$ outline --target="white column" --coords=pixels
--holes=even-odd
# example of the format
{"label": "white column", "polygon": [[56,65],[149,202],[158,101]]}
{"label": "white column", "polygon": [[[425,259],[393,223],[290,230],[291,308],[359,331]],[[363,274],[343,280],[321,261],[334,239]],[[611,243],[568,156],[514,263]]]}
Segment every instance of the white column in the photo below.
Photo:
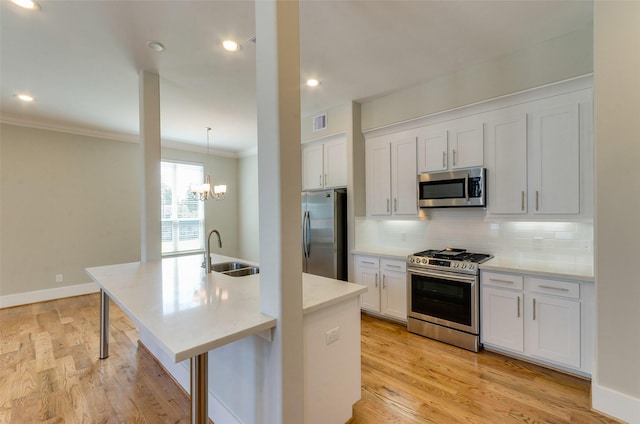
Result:
{"label": "white column", "polygon": [[140,132],[141,166],[141,262],[161,260],[161,245],[160,174],[161,147],[160,140],[160,102],[159,75],[145,71],[139,71],[139,110]]}
{"label": "white column", "polygon": [[300,98],[298,2],[285,0],[263,0],[255,2],[256,33],[258,140],[259,196],[261,302],[262,311],[277,318],[278,322],[273,341],[265,353],[266,367],[264,422],[298,424],[303,422],[304,406],[302,319],[302,267],[300,195],[301,190]]}

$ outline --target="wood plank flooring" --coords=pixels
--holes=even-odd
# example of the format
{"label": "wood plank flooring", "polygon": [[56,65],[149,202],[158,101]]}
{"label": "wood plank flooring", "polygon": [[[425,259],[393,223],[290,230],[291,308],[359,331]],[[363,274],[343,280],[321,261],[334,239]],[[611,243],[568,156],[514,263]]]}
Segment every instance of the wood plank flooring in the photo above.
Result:
{"label": "wood plank flooring", "polygon": [[[110,358],[99,361],[99,295],[88,295],[0,310],[0,424],[63,423],[189,423],[189,400],[179,387],[137,342],[138,330],[115,304],[111,303]],[[476,354],[408,333],[402,325],[362,315],[362,399],[354,407],[353,424],[395,423],[616,423],[590,410],[590,382],[485,351]]]}

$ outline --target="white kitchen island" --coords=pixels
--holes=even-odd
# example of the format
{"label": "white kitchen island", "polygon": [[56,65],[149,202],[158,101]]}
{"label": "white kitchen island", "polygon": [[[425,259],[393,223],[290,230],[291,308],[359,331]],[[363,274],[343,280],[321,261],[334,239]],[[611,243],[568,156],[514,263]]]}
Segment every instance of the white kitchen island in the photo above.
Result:
{"label": "white kitchen island", "polygon": [[[134,263],[88,268],[87,272],[103,291],[103,299],[111,298],[139,326],[140,340],[186,390],[193,386],[192,415],[203,409],[217,424],[232,423],[261,423],[265,407],[263,394],[270,389],[263,376],[265,344],[270,342],[271,330],[277,326],[275,318],[260,312],[260,275],[236,277],[214,272],[208,274],[200,267],[202,255],[194,255],[144,263]],[[351,407],[360,397],[360,328],[359,295],[367,289],[363,286],[303,273],[304,353],[305,423],[343,423],[351,417]],[[219,263],[238,259],[212,254],[212,263]],[[327,332],[338,337],[329,343]]]}

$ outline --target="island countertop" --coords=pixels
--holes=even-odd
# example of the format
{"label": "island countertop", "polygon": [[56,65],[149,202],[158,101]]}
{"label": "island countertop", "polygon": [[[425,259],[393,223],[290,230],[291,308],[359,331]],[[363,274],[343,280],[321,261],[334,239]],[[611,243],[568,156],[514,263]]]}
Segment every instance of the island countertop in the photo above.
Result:
{"label": "island countertop", "polygon": [[[163,349],[176,363],[248,336],[276,327],[276,318],[260,312],[260,274],[242,277],[233,277],[214,272],[207,274],[201,266],[202,255],[193,255],[143,263],[138,262],[87,268],[87,273],[136,323],[149,331],[160,343]],[[359,295],[365,291],[367,287],[303,273],[303,313],[308,314]],[[220,255],[211,255],[214,263],[234,261],[238,259]]]}

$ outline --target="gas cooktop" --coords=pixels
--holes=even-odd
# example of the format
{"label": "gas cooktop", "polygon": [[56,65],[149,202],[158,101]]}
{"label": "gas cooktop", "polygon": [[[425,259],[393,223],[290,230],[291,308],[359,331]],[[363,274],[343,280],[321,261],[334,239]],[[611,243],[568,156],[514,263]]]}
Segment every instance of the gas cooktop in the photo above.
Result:
{"label": "gas cooktop", "polygon": [[432,268],[444,270],[449,270],[457,272],[474,273],[478,272],[478,265],[494,257],[489,254],[473,253],[469,252],[465,249],[449,248],[441,250],[427,250],[410,255],[407,260],[408,266],[422,268]]}

